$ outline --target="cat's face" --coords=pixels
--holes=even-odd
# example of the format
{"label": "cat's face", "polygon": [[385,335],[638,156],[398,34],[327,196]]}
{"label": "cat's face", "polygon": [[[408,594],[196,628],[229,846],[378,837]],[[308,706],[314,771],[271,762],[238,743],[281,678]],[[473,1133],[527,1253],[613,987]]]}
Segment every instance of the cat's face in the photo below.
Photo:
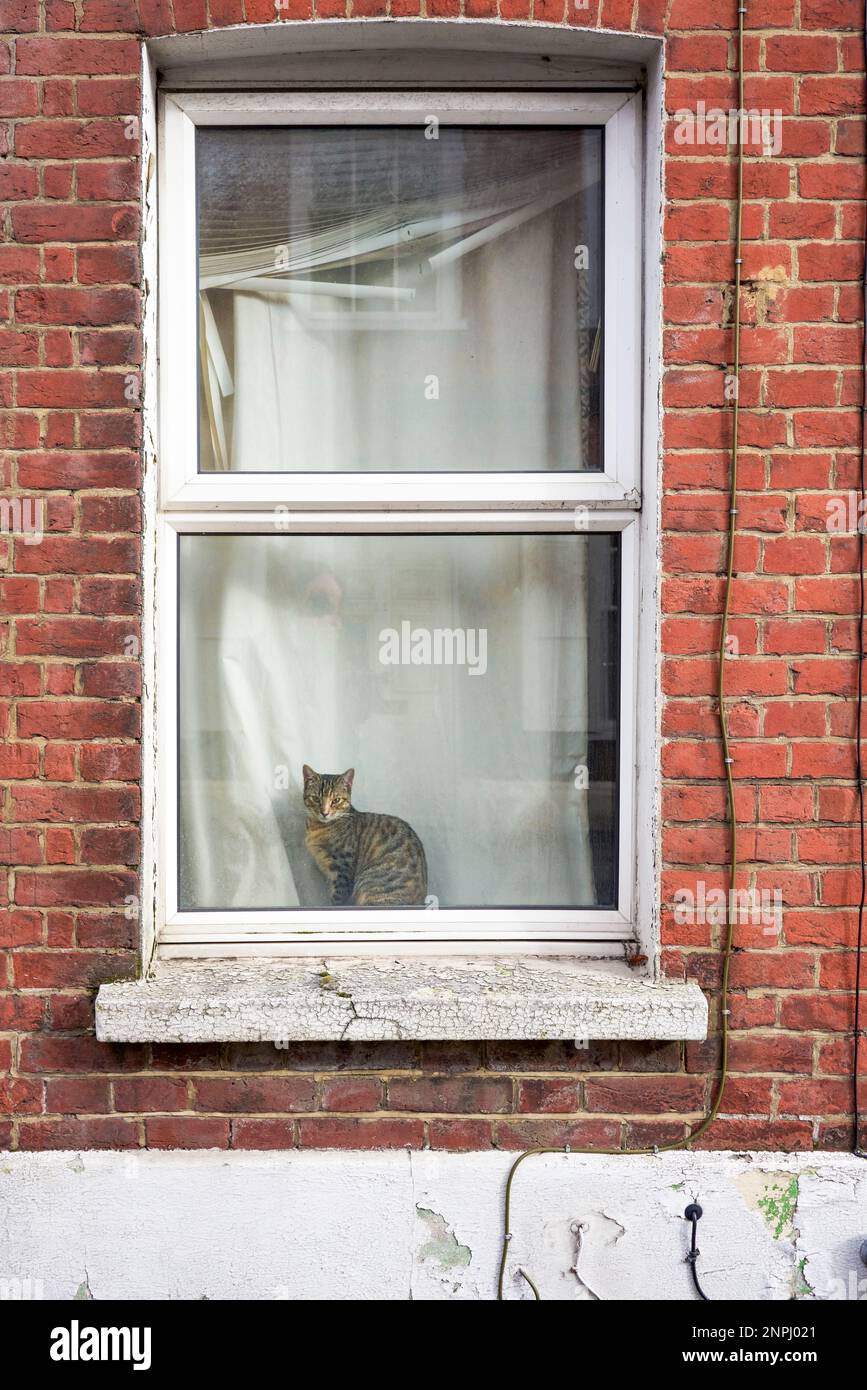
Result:
{"label": "cat's face", "polygon": [[304,764],[303,769],[304,786],[303,799],[309,818],[324,823],[332,822],[348,814],[351,809],[351,793],[354,776],[354,768],[342,774],[321,774]]}

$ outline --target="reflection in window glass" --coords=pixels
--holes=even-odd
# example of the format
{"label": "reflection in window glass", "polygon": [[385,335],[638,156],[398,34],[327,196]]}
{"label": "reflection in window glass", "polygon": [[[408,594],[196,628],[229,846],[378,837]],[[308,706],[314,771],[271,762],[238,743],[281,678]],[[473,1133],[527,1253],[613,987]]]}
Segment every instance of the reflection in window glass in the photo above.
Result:
{"label": "reflection in window glass", "polygon": [[[183,909],[417,905],[420,896],[445,907],[616,907],[619,590],[619,538],[614,534],[183,536],[180,540],[180,904]],[[411,835],[385,823],[377,828],[392,858],[374,844],[345,871],[339,893],[306,835],[311,799],[314,825],[345,814],[345,805],[405,822]],[[306,809],[304,765],[317,775],[354,772],[352,783],[310,783]],[[421,843],[427,878],[420,886],[417,843]]]}
{"label": "reflection in window glass", "polygon": [[599,470],[602,354],[602,133],[598,128],[414,127],[200,128],[196,133],[199,246],[200,467],[205,470],[285,472],[415,472]]}

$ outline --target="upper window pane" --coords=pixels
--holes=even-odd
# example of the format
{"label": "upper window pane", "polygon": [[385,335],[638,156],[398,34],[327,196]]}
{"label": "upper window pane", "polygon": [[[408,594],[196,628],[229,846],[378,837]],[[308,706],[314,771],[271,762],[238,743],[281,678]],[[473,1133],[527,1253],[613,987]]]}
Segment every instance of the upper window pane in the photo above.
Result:
{"label": "upper window pane", "polygon": [[200,468],[205,471],[336,472],[596,471],[602,468],[602,130],[595,128],[419,125],[411,127],[199,128],[196,135],[199,246]]}

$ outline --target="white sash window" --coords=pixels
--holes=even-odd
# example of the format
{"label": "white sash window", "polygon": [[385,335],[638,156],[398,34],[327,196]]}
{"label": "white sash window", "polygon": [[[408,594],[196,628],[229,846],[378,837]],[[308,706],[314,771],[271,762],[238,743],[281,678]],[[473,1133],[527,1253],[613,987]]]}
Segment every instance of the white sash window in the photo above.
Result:
{"label": "white sash window", "polygon": [[[641,363],[642,125],[640,97],[628,92],[384,92],[165,94],[159,112],[159,493],[156,509],[155,865],[158,936],[163,952],[357,950],[361,941],[445,950],[511,948],[581,953],[635,939],[642,853],[636,826],[649,823],[651,800],[638,775],[637,699],[652,651],[654,617],[641,624]],[[355,767],[354,805],[404,818],[422,839],[429,867],[427,904],[388,908],[334,907],[304,844],[303,763],[330,774]]]}

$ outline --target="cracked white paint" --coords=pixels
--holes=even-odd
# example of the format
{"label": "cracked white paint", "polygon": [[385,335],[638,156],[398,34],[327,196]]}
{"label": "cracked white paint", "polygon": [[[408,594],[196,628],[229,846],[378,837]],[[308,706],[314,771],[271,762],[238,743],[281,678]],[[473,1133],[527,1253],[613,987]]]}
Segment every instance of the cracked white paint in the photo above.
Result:
{"label": "cracked white paint", "polygon": [[[494,1298],[501,1245],[503,1184],[514,1155],[386,1152],[139,1152],[0,1154],[0,1280],[42,1285],[44,1298],[159,1299],[488,1300]],[[690,1234],[682,1213],[689,1201],[700,1200],[705,1212],[699,1226],[700,1276],[710,1299],[787,1300],[795,1296],[867,1298],[867,1271],[859,1260],[859,1246],[867,1235],[867,1163],[848,1155],[686,1153],[652,1156],[546,1155],[527,1160],[515,1180],[506,1298],[532,1297],[517,1269],[525,1268],[546,1300],[686,1300],[694,1297],[684,1259]],[[798,1199],[790,1231],[776,1240],[754,1198],[782,1177],[798,1178]]]}
{"label": "cracked white paint", "polygon": [[707,1003],[696,984],[641,978],[619,963],[587,965],[563,958],[493,957],[449,959],[345,957],[332,959],[165,961],[145,981],[104,984],[99,991],[96,1010],[97,1037],[112,1041],[198,1041],[377,1039],[700,1039],[706,1035]]}
{"label": "cracked white paint", "polygon": [[809,1170],[801,1180],[796,1215],[798,1258],[803,1280],[818,1299],[857,1297],[867,1303],[867,1267],[857,1259],[860,1242],[867,1238],[867,1163],[862,1159],[858,1166],[844,1165],[828,1170],[820,1163],[821,1181],[814,1181]]}
{"label": "cracked white paint", "polygon": [[414,1245],[414,1267],[413,1298],[428,1301],[453,1298],[459,1296],[479,1298],[477,1282],[472,1282],[472,1295],[466,1277],[472,1263],[472,1251],[467,1245],[462,1244],[454,1230],[440,1213],[416,1203],[417,1229]]}

